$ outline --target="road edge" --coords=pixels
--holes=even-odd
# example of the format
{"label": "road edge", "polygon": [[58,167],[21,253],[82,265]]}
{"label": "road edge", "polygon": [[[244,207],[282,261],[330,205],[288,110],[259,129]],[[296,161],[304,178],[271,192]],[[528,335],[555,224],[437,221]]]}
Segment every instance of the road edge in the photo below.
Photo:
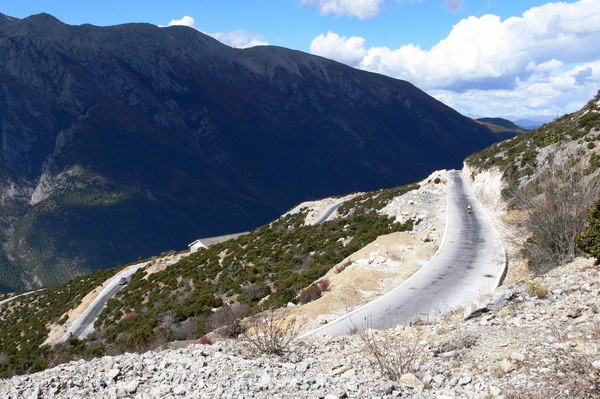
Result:
{"label": "road edge", "polygon": [[[326,328],[332,324],[337,323],[347,318],[360,311],[364,308],[371,305],[371,304],[382,300],[411,281],[416,275],[427,267],[435,257],[439,254],[447,239],[448,225],[450,203],[448,200],[448,189],[449,185],[446,186],[446,219],[444,231],[441,242],[436,251],[424,266],[423,266],[402,283],[381,296],[360,306],[352,311],[324,325],[300,335],[295,339],[302,339],[313,335]],[[448,174],[451,172],[461,172],[457,170],[447,170]]]}
{"label": "road edge", "polygon": [[471,179],[465,176],[462,170],[458,171],[463,175],[463,178],[467,181],[469,189],[474,196],[478,199],[487,217],[490,221],[493,228],[500,241],[501,246],[504,260],[503,267],[502,271],[494,283],[493,290],[497,289],[501,285],[507,274],[508,270],[508,254],[506,250],[502,236],[498,230],[494,221],[495,221],[488,209],[477,195],[471,184]]}

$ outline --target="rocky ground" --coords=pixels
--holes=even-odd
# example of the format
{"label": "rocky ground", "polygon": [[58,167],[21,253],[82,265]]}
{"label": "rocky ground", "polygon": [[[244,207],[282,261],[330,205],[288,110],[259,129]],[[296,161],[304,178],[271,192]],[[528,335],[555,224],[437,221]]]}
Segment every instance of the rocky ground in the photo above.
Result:
{"label": "rocky ground", "polygon": [[[553,397],[585,398],[600,394],[600,270],[590,259],[580,259],[533,281],[524,281],[500,288],[489,302],[488,309],[477,311],[466,321],[464,312],[456,312],[440,322],[398,328],[366,337],[376,341],[375,350],[368,351],[362,337],[308,338],[289,345],[290,353],[283,357],[263,355],[253,352],[246,340],[224,340],[211,345],[192,344],[182,348],[74,362],[32,375],[14,377],[0,382],[0,396],[7,398],[109,398],[113,397],[168,398],[383,398],[400,397],[423,398],[532,398]],[[373,355],[378,348],[386,352],[385,361],[397,379],[393,382],[382,372]]]}

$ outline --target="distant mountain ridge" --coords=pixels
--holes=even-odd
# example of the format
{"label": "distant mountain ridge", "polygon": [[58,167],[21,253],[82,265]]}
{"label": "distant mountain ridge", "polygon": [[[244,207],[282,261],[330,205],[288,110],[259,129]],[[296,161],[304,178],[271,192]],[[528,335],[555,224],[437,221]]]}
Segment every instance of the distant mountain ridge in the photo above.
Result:
{"label": "distant mountain ridge", "polygon": [[403,81],[358,70],[323,58],[278,47],[231,48],[191,28],[177,26],[161,28],[148,24],[129,24],[107,27],[67,25],[46,13],[22,19],[0,16],[0,103],[0,233],[4,241],[0,257],[0,289],[53,284],[83,272],[118,264],[183,246],[195,238],[245,230],[266,222],[303,200],[354,191],[390,187],[418,179],[437,169],[459,167],[465,156],[498,140],[488,130]]}
{"label": "distant mountain ridge", "polygon": [[486,127],[500,140],[504,140],[509,139],[513,137],[518,134],[526,132],[526,130],[518,126],[511,121],[503,118],[484,117],[476,119],[477,122]]}
{"label": "distant mountain ridge", "polygon": [[524,129],[513,122],[507,119],[501,118],[483,117],[485,118],[478,118],[477,121],[494,125],[502,127],[509,130],[524,130]]}
{"label": "distant mountain ridge", "polygon": [[512,118],[512,120],[519,126],[525,129],[531,130],[536,129],[542,126],[547,123],[551,122],[556,118],[550,117],[539,116],[541,117]]}

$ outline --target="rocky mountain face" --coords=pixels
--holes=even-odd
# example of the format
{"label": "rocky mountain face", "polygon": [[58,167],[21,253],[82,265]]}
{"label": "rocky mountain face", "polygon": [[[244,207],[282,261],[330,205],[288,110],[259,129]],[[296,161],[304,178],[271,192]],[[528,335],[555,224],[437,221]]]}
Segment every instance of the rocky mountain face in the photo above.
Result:
{"label": "rocky mountain face", "polygon": [[143,23],[106,27],[65,25],[50,15],[42,14],[20,20],[0,14],[0,226],[3,243],[0,255],[0,290],[54,284],[78,274],[181,247],[198,237],[245,230],[266,222],[302,200],[355,191],[387,187],[415,180],[438,168],[458,167],[465,156],[498,140],[486,128],[461,115],[406,82],[358,70],[318,57],[278,47],[258,47],[242,50],[232,49],[188,27],[161,28]]}

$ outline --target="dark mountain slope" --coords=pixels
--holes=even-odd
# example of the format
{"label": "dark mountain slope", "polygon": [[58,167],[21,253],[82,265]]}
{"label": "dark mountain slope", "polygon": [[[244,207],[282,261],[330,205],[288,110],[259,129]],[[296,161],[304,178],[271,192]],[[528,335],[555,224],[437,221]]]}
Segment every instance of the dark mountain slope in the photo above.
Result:
{"label": "dark mountain slope", "polygon": [[357,70],[322,58],[277,47],[259,47],[243,50],[232,49],[190,28],[131,24],[110,27],[68,26],[45,13],[20,20],[0,15],[0,191],[4,259],[0,256],[0,281],[12,287],[30,283],[52,284],[78,273],[181,247],[194,238],[248,229],[270,220],[299,201],[339,193],[393,186],[412,181],[438,168],[459,167],[465,156],[496,141],[488,130],[423,93],[409,83]]}

